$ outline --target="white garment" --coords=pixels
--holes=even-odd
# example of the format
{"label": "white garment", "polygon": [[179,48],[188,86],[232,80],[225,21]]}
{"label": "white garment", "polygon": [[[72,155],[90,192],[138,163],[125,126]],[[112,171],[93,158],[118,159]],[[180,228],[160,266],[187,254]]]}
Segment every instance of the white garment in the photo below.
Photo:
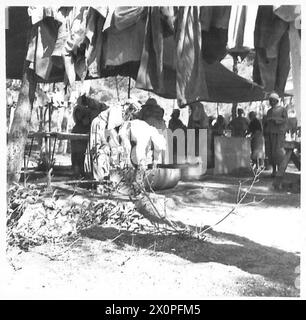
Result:
{"label": "white garment", "polygon": [[[136,119],[124,123],[119,132],[119,136],[121,137],[123,147],[125,152],[131,160],[134,165],[142,165],[148,163],[148,155],[150,152],[152,142],[154,146],[154,154],[153,156],[155,161],[160,160],[161,152],[166,150],[166,141],[164,137],[155,127],[151,126],[144,121]],[[131,141],[136,145],[132,149]]]}
{"label": "white garment", "polygon": [[248,6],[236,5],[232,6],[231,14],[229,23],[228,34],[228,49],[237,48],[241,48],[245,47],[250,48],[254,48],[254,36],[255,24],[257,15],[258,5],[253,5],[246,5]]}

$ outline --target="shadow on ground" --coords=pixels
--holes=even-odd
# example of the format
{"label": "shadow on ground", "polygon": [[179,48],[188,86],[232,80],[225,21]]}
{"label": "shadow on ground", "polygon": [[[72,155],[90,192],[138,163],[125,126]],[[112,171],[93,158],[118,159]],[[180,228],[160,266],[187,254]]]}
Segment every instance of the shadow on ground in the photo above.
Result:
{"label": "shadow on ground", "polygon": [[114,240],[119,234],[118,230],[113,228],[93,227],[93,228],[82,231],[82,236],[102,241],[111,240],[120,248],[133,243],[136,247],[144,249],[149,249],[156,252],[162,252],[176,255],[191,262],[196,263],[214,262],[222,264],[226,266],[235,266],[242,270],[251,274],[264,276],[267,279],[289,287],[294,291],[294,283],[297,277],[295,272],[296,268],[300,263],[300,259],[298,255],[271,247],[261,245],[246,238],[231,234],[211,231],[205,241],[176,235],[167,235],[133,234],[126,232],[122,233],[120,237]]}
{"label": "shadow on ground", "polygon": [[[158,192],[172,199],[177,206],[181,204],[186,205],[220,205],[220,203],[229,204],[235,204],[237,200],[237,194],[239,187],[239,181],[243,182],[242,185],[244,191],[250,186],[253,177],[243,178],[224,176],[214,176],[212,177],[207,177],[204,181],[190,182],[182,182],[174,189]],[[259,182],[255,184],[246,197],[243,203],[247,203],[253,200],[255,196],[257,202],[259,200],[258,206],[290,207],[295,208],[300,207],[300,192],[284,191],[275,191],[272,185],[273,180],[267,172],[260,178]],[[296,184],[300,184],[300,176],[296,174],[287,173],[284,180],[291,186]]]}

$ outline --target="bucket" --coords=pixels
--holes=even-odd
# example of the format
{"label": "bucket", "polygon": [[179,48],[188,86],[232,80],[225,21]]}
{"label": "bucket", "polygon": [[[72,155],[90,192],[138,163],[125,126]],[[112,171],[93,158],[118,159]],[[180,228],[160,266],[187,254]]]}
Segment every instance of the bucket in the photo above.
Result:
{"label": "bucket", "polygon": [[155,169],[152,169],[148,175],[147,178],[148,181],[145,181],[145,185],[146,189],[150,189],[150,185],[153,190],[160,190],[169,189],[175,187],[179,181],[181,177],[181,169],[177,168],[159,168]]}

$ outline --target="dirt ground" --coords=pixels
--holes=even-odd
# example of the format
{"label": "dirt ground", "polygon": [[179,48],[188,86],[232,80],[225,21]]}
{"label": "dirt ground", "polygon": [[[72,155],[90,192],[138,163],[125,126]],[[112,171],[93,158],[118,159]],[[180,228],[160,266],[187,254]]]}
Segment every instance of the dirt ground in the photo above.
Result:
{"label": "dirt ground", "polygon": [[[52,298],[145,299],[202,299],[208,297],[241,297],[250,296],[299,297],[299,270],[301,246],[301,226],[300,193],[274,191],[272,187],[272,180],[266,171],[252,190],[246,201],[252,201],[255,195],[258,204],[241,206],[236,214],[232,215],[208,233],[205,241],[175,236],[161,236],[121,233],[113,228],[96,227],[84,231],[81,236],[68,246],[62,248],[49,244],[33,248],[26,252],[12,247],[8,252],[9,266],[6,281],[6,295],[15,297]],[[238,185],[241,178],[226,176],[208,176],[204,181],[188,182],[180,182],[176,188],[162,192],[168,199],[168,210],[170,215],[189,225],[201,227],[213,224],[223,217],[235,204]],[[293,170],[286,176],[293,181],[299,178],[299,174]],[[58,259],[50,260],[50,253],[62,251]]]}

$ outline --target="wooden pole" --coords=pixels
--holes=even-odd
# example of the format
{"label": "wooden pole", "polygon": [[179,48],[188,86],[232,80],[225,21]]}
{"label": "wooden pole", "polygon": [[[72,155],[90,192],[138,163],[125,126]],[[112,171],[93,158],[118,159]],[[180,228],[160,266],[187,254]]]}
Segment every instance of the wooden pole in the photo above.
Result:
{"label": "wooden pole", "polygon": [[[52,128],[51,124],[52,112],[52,108],[53,100],[51,100],[51,101],[48,105],[48,130],[50,134]],[[50,169],[52,165],[51,162],[51,153],[52,145],[51,136],[49,136],[48,139],[48,169]]]}
{"label": "wooden pole", "polygon": [[[232,55],[233,59],[233,72],[236,74],[238,74],[238,59],[237,55],[234,54]],[[231,115],[232,113],[232,120],[236,118],[237,112],[237,108],[238,104],[237,103],[233,103],[232,106]]]}
{"label": "wooden pole", "polygon": [[131,78],[129,75],[128,88],[128,99],[130,99],[131,84]]}

